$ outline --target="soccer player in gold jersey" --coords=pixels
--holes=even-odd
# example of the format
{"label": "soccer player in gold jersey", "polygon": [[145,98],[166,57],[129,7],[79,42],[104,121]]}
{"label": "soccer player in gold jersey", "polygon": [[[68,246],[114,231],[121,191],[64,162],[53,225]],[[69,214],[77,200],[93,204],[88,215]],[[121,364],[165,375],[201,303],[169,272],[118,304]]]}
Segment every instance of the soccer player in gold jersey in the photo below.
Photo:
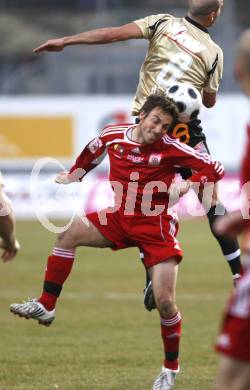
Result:
{"label": "soccer player in gold jersey", "polygon": [[[221,49],[212,39],[209,34],[208,28],[214,24],[221,12],[223,5],[223,0],[190,0],[187,16],[183,17],[175,17],[166,13],[149,16],[121,26],[104,28],[84,32],[71,36],[49,40],[33,50],[36,54],[47,51],[61,51],[67,46],[79,44],[103,44],[134,39],[148,39],[149,45],[145,60],[141,67],[139,81],[133,103],[132,114],[137,116],[146,99],[155,88],[166,89],[175,83],[183,82],[191,84],[201,92],[203,104],[208,108],[213,107],[216,102],[216,96],[222,76],[223,68],[223,54]],[[219,200],[215,189],[212,201],[211,207],[207,214],[211,230],[217,240],[230,267],[235,281],[239,278],[241,273],[240,250],[237,240],[230,240],[223,235],[217,234],[214,230],[213,225],[218,216],[225,213],[225,209]],[[171,132],[183,142],[196,149],[207,152],[206,137],[201,128],[199,120],[196,118],[182,127],[179,122]],[[146,307],[150,310],[154,305],[152,298],[151,285],[149,284],[147,297],[145,303]],[[185,179],[190,175],[190,171],[182,171],[182,175]],[[198,198],[201,202],[201,193]]]}

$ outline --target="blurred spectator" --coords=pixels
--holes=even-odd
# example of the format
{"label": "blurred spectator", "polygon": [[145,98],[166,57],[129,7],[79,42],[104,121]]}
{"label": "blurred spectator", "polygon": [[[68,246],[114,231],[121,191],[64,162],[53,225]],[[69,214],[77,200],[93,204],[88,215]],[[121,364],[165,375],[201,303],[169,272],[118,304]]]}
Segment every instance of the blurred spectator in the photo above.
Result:
{"label": "blurred spectator", "polygon": [[[216,348],[221,355],[216,386],[216,390],[250,390],[250,239],[250,220],[243,217],[240,211],[221,218],[217,223],[216,227],[219,234],[226,234],[230,237],[234,238],[237,233],[244,232],[242,249],[245,255],[245,274],[239,283],[236,291],[230,301],[225,313],[221,332],[218,338]],[[250,28],[241,35],[235,65],[235,74],[241,85],[242,89],[247,96],[250,97]],[[244,186],[242,190],[245,192],[245,203],[244,208],[247,209],[249,215],[249,201],[250,193],[249,189],[250,175],[250,122],[247,128],[248,139],[245,154],[242,165],[242,170],[241,179]]]}

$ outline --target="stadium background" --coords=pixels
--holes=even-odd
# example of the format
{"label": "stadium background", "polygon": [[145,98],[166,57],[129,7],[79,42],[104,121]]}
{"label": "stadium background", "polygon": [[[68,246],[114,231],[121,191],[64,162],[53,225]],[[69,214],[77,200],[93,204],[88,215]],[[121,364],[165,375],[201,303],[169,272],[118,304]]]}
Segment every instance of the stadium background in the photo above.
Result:
{"label": "stadium background", "polygon": [[[61,53],[32,54],[32,49],[46,40],[98,27],[119,25],[147,15],[165,12],[176,15],[185,14],[186,0],[139,0],[135,2],[130,0],[1,0],[0,27],[1,38],[0,58],[0,166],[6,182],[6,190],[12,200],[18,220],[17,228],[22,247],[20,254],[11,264],[2,267],[1,307],[2,348],[7,352],[1,355],[0,389],[74,389],[148,389],[160,366],[162,355],[157,316],[144,311],[141,300],[144,277],[135,249],[114,254],[107,251],[80,249],[77,264],[60,303],[55,324],[51,329],[41,329],[31,322],[27,324],[8,315],[8,306],[12,301],[39,294],[46,255],[50,252],[55,236],[46,230],[37,219],[37,211],[58,218],[69,218],[73,211],[103,205],[108,199],[104,178],[105,162],[88,180],[85,185],[59,190],[53,183],[54,174],[63,166],[67,168],[86,142],[95,136],[105,124],[130,119],[131,100],[137,84],[139,68],[144,58],[147,46],[147,41],[132,41],[101,46],[82,46],[69,47]],[[183,313],[184,327],[182,346],[182,374],[177,384],[177,389],[211,390],[216,367],[216,357],[212,350],[222,308],[231,285],[230,274],[203,218],[181,222],[180,240],[184,243],[185,257],[180,273],[177,298]],[[227,171],[227,178],[221,186],[222,196],[229,208],[237,208],[239,191],[238,172],[245,133],[244,125],[248,117],[248,102],[241,94],[233,77],[233,59],[238,35],[250,22],[250,5],[242,0],[226,0],[221,18],[211,30],[212,37],[224,48],[225,68],[217,106],[210,110],[203,110],[202,117],[212,154],[224,163]],[[53,161],[41,160],[41,172],[35,181],[36,201],[32,197],[31,172],[38,160],[49,156]],[[179,211],[182,216],[187,216],[185,201]],[[193,203],[194,198],[189,197],[186,202]],[[102,185],[96,185],[97,180],[103,180]]]}

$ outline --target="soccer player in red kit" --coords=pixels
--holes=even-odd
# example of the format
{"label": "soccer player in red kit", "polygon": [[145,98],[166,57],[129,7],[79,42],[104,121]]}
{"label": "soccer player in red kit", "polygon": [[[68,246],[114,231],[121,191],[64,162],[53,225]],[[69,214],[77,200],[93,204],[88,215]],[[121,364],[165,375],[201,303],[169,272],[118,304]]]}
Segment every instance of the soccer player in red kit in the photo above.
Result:
{"label": "soccer player in red kit", "polygon": [[194,183],[213,183],[222,178],[224,170],[220,163],[215,161],[207,154],[200,153],[165,134],[171,124],[178,116],[176,105],[171,99],[156,95],[150,95],[139,114],[139,124],[119,125],[106,127],[99,137],[91,141],[84,149],[69,172],[60,173],[55,181],[64,184],[83,179],[85,174],[95,167],[104,152],[107,151],[110,162],[110,180],[114,193],[114,206],[104,210],[88,214],[85,223],[77,216],[70,228],[58,236],[52,255],[48,259],[43,292],[38,300],[31,300],[21,304],[11,304],[10,311],[23,317],[32,318],[45,325],[49,325],[54,319],[56,302],[63,285],[69,274],[74,260],[75,250],[78,246],[109,247],[115,250],[135,246],[143,253],[145,266],[148,270],[152,280],[156,305],[160,315],[161,331],[165,354],[164,365],[160,374],[154,384],[153,389],[162,390],[173,388],[179,368],[178,354],[181,331],[181,316],[175,302],[175,293],[178,265],[182,258],[182,250],[176,238],[178,223],[176,216],[168,208],[168,192],[178,168],[183,166],[193,170],[193,174],[181,188],[180,195],[185,194]]}
{"label": "soccer player in red kit", "polygon": [[[219,371],[216,384],[216,390],[250,390],[250,226],[249,211],[250,189],[250,121],[247,128],[247,144],[242,164],[241,175],[242,189],[244,196],[244,200],[241,211],[229,214],[218,221],[215,227],[219,234],[225,234],[233,238],[238,234],[243,232],[242,251],[245,255],[245,271],[243,276],[239,283],[235,292],[231,298],[225,313],[221,331],[217,341],[216,349],[220,354],[220,360]],[[239,41],[237,55],[235,65],[235,74],[247,96],[250,97],[250,29],[248,29],[242,35]]]}
{"label": "soccer player in red kit", "polygon": [[[140,71],[139,81],[132,107],[132,115],[137,116],[147,97],[159,88],[165,91],[177,83],[186,83],[196,87],[202,96],[202,101],[205,107],[209,108],[215,105],[223,71],[223,53],[219,45],[215,43],[209,33],[209,29],[218,19],[223,8],[224,0],[188,0],[188,11],[186,17],[176,17],[164,11],[160,14],[145,17],[118,27],[109,27],[82,32],[78,34],[55,39],[51,39],[34,49],[34,53],[61,51],[72,45],[94,45],[125,41],[133,39],[146,39],[149,43],[148,50]],[[210,229],[219,244],[223,254],[231,270],[235,285],[240,278],[241,272],[240,250],[237,239],[229,240],[225,237],[216,233],[213,227],[217,218],[226,212],[225,207],[221,202],[218,195],[218,189],[215,185],[212,206],[206,211]],[[179,121],[175,122],[170,130],[171,134],[190,146],[201,151],[209,152],[205,136],[198,118],[193,117],[190,122],[184,124]],[[147,275],[144,304],[147,310],[152,310],[155,306],[149,275]],[[192,175],[190,170],[182,168],[180,172],[184,180]],[[200,203],[204,199],[201,191],[198,196]]]}

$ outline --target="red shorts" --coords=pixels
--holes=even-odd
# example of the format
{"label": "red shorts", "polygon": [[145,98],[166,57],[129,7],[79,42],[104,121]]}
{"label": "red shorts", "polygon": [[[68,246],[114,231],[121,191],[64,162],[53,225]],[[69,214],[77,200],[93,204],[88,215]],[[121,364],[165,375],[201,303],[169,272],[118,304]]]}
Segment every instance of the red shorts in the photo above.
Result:
{"label": "red shorts", "polygon": [[245,361],[250,362],[250,270],[248,270],[238,284],[236,291],[231,298],[222,324],[222,329],[217,341],[216,350],[221,353],[228,355],[233,358]]}
{"label": "red shorts", "polygon": [[178,262],[180,262],[182,258],[182,251],[176,238],[176,235],[178,231],[178,223],[176,218],[170,215],[148,216],[141,215],[125,216],[122,211],[111,212],[107,212],[112,209],[106,209],[98,213],[94,212],[87,215],[87,217],[96,227],[104,237],[111,241],[115,245],[111,248],[114,250],[137,246],[144,255],[144,265],[147,268],[171,258],[175,257]]}
{"label": "red shorts", "polygon": [[235,317],[229,314],[227,314],[224,319],[222,330],[218,338],[216,346],[216,350],[221,353],[229,356],[235,359],[241,360],[245,361],[250,362],[250,318],[243,318]]}

